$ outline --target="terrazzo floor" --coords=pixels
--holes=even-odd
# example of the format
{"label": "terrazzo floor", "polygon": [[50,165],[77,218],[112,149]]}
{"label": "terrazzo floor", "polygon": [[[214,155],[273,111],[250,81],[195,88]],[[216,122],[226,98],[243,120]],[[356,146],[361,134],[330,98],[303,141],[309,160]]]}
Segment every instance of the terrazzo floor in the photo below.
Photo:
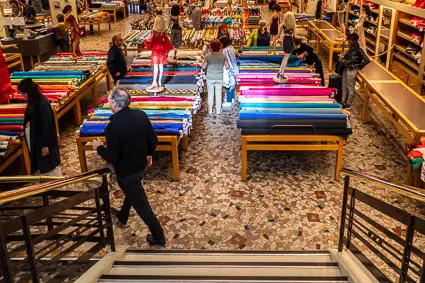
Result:
{"label": "terrazzo floor", "polygon": [[[241,182],[241,137],[236,125],[238,110],[234,108],[216,117],[207,117],[204,106],[196,121],[196,129],[191,135],[187,152],[179,151],[181,182],[172,182],[171,153],[157,153],[154,157],[153,166],[146,172],[145,187],[151,204],[163,225],[168,242],[165,249],[256,250],[267,250],[328,249],[337,247],[343,184],[334,180],[335,152],[249,152],[248,181]],[[360,121],[361,109],[361,99],[356,97],[351,115],[353,134],[346,142],[343,159],[343,166],[400,183],[404,181],[406,170],[406,159],[398,150],[396,134],[391,133],[392,126],[386,120],[364,124]],[[62,169],[64,174],[72,175],[80,171],[75,139],[78,128],[73,125],[70,117],[65,117],[60,123],[61,135]],[[134,213],[126,227],[114,226],[116,244],[138,248],[149,248],[144,239],[149,230]],[[129,18],[112,25],[112,31],[108,32],[105,24],[100,35],[92,35],[82,39],[81,50],[108,50],[108,42],[114,34],[130,30],[130,23],[140,15],[130,14]],[[424,207],[417,203],[364,183],[357,183],[366,191],[390,203],[418,214],[423,213]],[[108,166],[94,152],[87,157],[89,170]],[[114,177],[112,198],[113,206],[119,207],[124,199]],[[387,218],[385,223],[400,235],[405,235],[405,227]],[[83,114],[93,104],[88,100],[83,103]],[[381,130],[381,122],[389,127],[390,132]],[[106,87],[102,86],[100,90],[103,97]],[[382,219],[377,213],[372,216]],[[421,239],[418,243],[423,247]]]}

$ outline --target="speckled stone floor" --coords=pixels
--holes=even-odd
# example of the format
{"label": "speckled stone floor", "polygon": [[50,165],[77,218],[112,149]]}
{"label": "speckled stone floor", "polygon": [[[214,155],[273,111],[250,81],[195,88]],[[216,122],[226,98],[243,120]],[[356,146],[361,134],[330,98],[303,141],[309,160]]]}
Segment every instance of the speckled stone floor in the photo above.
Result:
{"label": "speckled stone floor", "polygon": [[[249,181],[241,182],[241,137],[236,125],[238,113],[236,108],[217,117],[207,117],[204,108],[198,115],[195,130],[190,139],[188,152],[180,152],[180,162],[181,182],[172,182],[171,154],[165,153],[155,153],[153,165],[146,174],[145,187],[151,204],[163,225],[168,242],[166,249],[235,249],[268,250],[325,249],[336,248],[338,240],[338,229],[340,218],[343,183],[334,181],[335,152],[256,152],[248,154],[248,167]],[[357,96],[350,116],[354,134],[348,138],[344,149],[343,166],[402,183],[406,172],[406,160],[397,147],[397,138],[392,126],[375,111],[377,122],[363,124],[360,119],[361,109],[361,99]],[[80,171],[75,139],[77,128],[66,118],[60,122],[62,141],[61,147],[63,173],[72,175]],[[116,243],[139,248],[148,248],[145,239],[148,230],[139,217],[133,215],[126,227],[114,226]],[[131,30],[130,23],[139,16],[133,15],[112,25],[112,32],[107,31],[106,24],[100,36],[92,35],[82,39],[81,50],[107,50],[109,41],[113,34]],[[423,213],[424,207],[417,203],[364,183],[357,183],[366,191],[390,203],[419,214]],[[124,198],[114,178],[113,184],[114,188],[111,198],[114,206],[119,208]],[[88,155],[89,169],[97,169],[108,165],[93,153]],[[385,219],[386,224],[402,236],[405,231],[405,227],[389,219]],[[91,106],[91,101],[84,101],[84,112]],[[104,85],[101,89],[101,96],[106,94]],[[384,219],[377,214],[373,214],[373,218]],[[380,124],[386,125],[384,133]],[[423,241],[419,240],[418,244],[423,246]]]}

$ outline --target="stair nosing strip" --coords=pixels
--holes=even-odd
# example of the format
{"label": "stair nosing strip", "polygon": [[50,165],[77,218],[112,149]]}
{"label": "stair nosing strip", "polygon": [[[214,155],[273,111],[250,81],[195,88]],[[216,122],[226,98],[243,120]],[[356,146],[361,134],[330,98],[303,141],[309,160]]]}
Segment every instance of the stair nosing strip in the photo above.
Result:
{"label": "stair nosing strip", "polygon": [[282,281],[286,280],[297,281],[301,281],[312,282],[312,280],[319,282],[322,281],[344,281],[349,282],[348,276],[320,276],[312,277],[302,276],[260,276],[182,276],[156,275],[158,276],[150,275],[129,275],[111,274],[106,275],[102,275],[98,280],[120,280],[118,279],[127,280],[187,280],[239,280],[249,280],[258,281],[262,280],[273,281]]}
{"label": "stair nosing strip", "polygon": [[189,265],[196,266],[239,266],[266,267],[268,266],[273,267],[277,266],[278,267],[315,267],[325,266],[332,267],[338,267],[338,262],[201,262],[167,261],[138,261],[130,260],[132,261],[118,260],[120,261],[115,261],[113,266],[169,266],[173,265],[178,266],[185,266]]}
{"label": "stair nosing strip", "polygon": [[259,255],[292,255],[296,254],[307,255],[329,255],[329,252],[326,250],[315,250],[311,251],[301,250],[276,251],[246,250],[247,251],[235,250],[226,250],[222,251],[216,250],[148,250],[128,249],[125,254],[219,254],[217,255],[224,254],[239,254],[244,255],[248,254]]}

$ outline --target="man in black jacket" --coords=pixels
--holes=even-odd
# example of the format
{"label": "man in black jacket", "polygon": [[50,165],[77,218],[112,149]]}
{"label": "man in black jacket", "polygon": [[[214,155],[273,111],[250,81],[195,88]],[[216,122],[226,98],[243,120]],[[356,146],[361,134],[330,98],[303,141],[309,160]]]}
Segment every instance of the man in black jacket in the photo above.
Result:
{"label": "man in black jacket", "polygon": [[123,40],[121,36],[119,35],[115,35],[112,39],[112,43],[113,43],[112,47],[109,49],[108,53],[107,62],[107,66],[112,77],[114,81],[114,85],[119,80],[125,77],[126,74],[128,70],[126,65],[126,61],[125,57],[121,48],[123,44]]}
{"label": "man in black jacket", "polygon": [[297,56],[299,60],[302,60],[307,64],[314,67],[315,68],[315,72],[319,74],[321,79],[321,85],[323,86],[325,85],[324,78],[324,74],[323,67],[322,63],[320,59],[314,51],[313,47],[312,47],[306,43],[302,42],[302,38],[295,38],[294,41],[295,49],[292,54],[297,55]]}
{"label": "man in black jacket", "polygon": [[97,140],[93,142],[92,146],[102,158],[113,165],[119,184],[125,195],[124,203],[120,211],[113,209],[110,210],[122,224],[126,224],[128,219],[131,205],[148,227],[151,233],[147,237],[147,241],[152,245],[165,245],[166,242],[163,230],[149,203],[141,181],[142,173],[146,166],[152,166],[152,155],[156,148],[158,142],[157,137],[147,115],[142,111],[128,108],[132,97],[124,90],[114,88],[109,97],[109,104],[113,114],[106,129],[105,135],[107,147],[103,146],[101,141]]}

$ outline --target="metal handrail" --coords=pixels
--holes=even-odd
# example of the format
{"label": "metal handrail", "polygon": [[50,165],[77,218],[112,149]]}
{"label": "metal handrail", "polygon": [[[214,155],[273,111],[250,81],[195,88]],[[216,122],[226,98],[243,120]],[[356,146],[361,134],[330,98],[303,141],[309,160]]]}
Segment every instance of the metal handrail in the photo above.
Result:
{"label": "metal handrail", "polygon": [[14,190],[9,191],[0,193],[0,204],[4,204],[8,202],[14,201],[22,198],[31,196],[46,192],[60,187],[83,181],[106,174],[110,175],[111,172],[109,168],[100,169],[84,173],[66,178],[67,179],[61,179],[39,184],[32,185]]}
{"label": "metal handrail", "polygon": [[340,172],[347,175],[364,180],[381,185],[384,188],[394,192],[400,194],[413,198],[420,201],[425,202],[425,193],[419,192],[415,187],[404,185],[397,184],[380,178],[351,169],[343,168]]}

